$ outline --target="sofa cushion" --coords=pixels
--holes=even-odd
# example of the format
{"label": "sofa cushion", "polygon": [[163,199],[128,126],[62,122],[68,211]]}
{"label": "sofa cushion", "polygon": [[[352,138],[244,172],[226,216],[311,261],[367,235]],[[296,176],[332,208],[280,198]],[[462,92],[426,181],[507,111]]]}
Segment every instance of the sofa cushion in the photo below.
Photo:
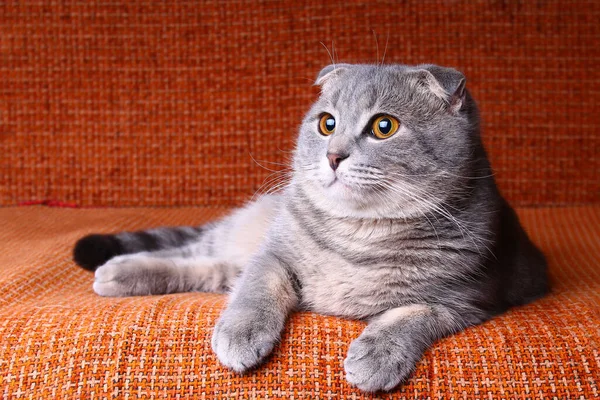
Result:
{"label": "sofa cushion", "polygon": [[[288,322],[281,343],[263,366],[243,376],[236,375],[219,364],[210,348],[210,338],[215,321],[227,301],[224,295],[197,293],[125,298],[101,298],[92,292],[93,275],[76,266],[71,259],[71,249],[75,240],[86,233],[136,229],[162,225],[200,224],[227,212],[225,208],[203,208],[71,209],[34,206],[0,208],[0,240],[3,245],[0,259],[0,394],[7,398],[29,397],[34,398],[174,398],[190,396],[201,398],[354,398],[362,395],[344,380],[343,361],[350,341],[360,335],[365,323],[301,312],[293,314]],[[560,398],[590,398],[598,396],[600,360],[599,348],[600,330],[600,207],[519,209],[519,213],[526,228],[548,256],[553,292],[545,298],[438,342],[427,352],[409,381],[388,397],[475,398],[553,397]]]}

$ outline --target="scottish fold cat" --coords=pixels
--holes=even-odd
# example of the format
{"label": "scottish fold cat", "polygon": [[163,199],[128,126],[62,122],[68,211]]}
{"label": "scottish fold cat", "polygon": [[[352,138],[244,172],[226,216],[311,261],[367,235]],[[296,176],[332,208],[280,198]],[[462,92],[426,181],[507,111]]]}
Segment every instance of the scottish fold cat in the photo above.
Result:
{"label": "scottish fold cat", "polygon": [[219,221],[198,227],[162,228],[140,232],[87,236],[78,241],[73,252],[76,263],[95,272],[94,291],[103,296],[131,296],[193,291],[230,293],[229,301],[215,327],[211,345],[222,364],[240,373],[259,365],[277,344],[289,313],[299,309],[324,314],[369,321],[365,331],[350,345],[344,366],[348,382],[365,391],[390,390],[408,378],[424,351],[440,338],[487,320],[513,306],[525,304],[548,292],[545,258],[523,230],[514,211],[498,192],[481,140],[477,106],[466,89],[464,75],[454,69],[431,65],[360,65],[336,64],[322,69],[315,82],[323,90],[301,124],[294,154],[290,181],[278,194],[263,196]]}

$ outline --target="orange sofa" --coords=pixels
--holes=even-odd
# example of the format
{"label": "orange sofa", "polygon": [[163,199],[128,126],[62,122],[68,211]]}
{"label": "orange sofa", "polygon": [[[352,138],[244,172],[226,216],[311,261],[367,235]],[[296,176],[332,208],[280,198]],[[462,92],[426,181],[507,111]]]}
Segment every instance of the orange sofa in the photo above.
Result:
{"label": "orange sofa", "polygon": [[[0,3],[0,360],[0,395],[4,398],[389,398],[597,398],[600,394],[600,118],[600,3],[595,1],[495,2],[445,1],[362,2],[356,1],[128,1],[42,0],[19,2]],[[92,290],[93,275],[75,266],[70,253],[76,239],[87,233],[138,229],[162,225],[199,224],[216,218],[273,184],[289,159],[298,124],[319,90],[311,86],[319,69],[331,61],[329,53],[338,61],[416,63],[429,62],[456,67],[466,74],[470,90],[480,105],[484,140],[501,190],[517,210],[527,231],[548,257],[552,291],[547,297],[443,340],[427,351],[410,380],[393,392],[365,395],[346,383],[342,364],[350,341],[360,335],[364,323],[298,312],[289,319],[281,344],[263,366],[241,377],[220,366],[210,348],[212,328],[227,299],[221,295],[199,293],[113,299],[96,296]]]}

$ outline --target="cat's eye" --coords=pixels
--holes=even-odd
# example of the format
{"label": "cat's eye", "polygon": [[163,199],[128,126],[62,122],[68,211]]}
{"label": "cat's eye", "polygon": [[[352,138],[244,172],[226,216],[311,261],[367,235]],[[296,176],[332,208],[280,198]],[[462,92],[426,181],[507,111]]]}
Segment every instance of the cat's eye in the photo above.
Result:
{"label": "cat's eye", "polygon": [[323,135],[328,136],[334,133],[336,127],[336,123],[335,119],[331,114],[325,113],[320,117],[319,124],[319,132]]}
{"label": "cat's eye", "polygon": [[371,134],[379,139],[385,139],[395,134],[399,128],[400,124],[396,118],[387,115],[383,115],[376,118],[373,122],[371,128]]}

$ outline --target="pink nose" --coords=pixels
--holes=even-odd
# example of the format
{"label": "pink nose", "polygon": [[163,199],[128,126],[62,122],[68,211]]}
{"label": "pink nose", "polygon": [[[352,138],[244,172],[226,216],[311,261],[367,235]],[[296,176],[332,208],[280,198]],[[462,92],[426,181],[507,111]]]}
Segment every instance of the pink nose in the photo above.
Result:
{"label": "pink nose", "polygon": [[327,159],[328,157],[330,167],[335,171],[338,167],[342,160],[348,158],[348,155],[346,154],[331,153],[327,153]]}

